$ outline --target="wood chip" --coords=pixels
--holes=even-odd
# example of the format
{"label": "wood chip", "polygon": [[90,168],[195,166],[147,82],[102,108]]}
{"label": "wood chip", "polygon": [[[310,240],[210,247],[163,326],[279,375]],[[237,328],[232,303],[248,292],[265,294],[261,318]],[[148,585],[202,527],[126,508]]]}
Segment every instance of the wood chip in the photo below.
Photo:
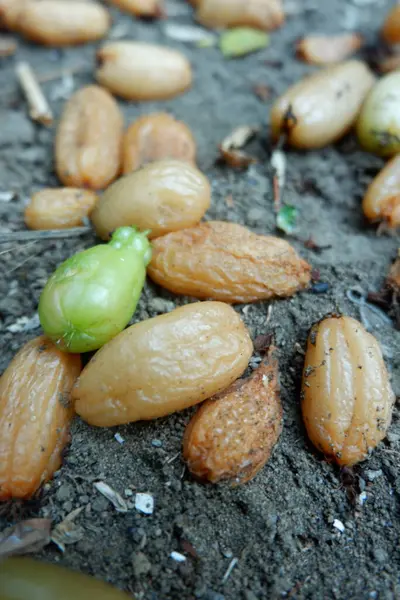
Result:
{"label": "wood chip", "polygon": [[46,126],[52,125],[53,121],[53,116],[52,112],[30,65],[25,62],[19,62],[16,67],[16,73],[23,91],[27,100],[29,108],[29,114],[31,119]]}

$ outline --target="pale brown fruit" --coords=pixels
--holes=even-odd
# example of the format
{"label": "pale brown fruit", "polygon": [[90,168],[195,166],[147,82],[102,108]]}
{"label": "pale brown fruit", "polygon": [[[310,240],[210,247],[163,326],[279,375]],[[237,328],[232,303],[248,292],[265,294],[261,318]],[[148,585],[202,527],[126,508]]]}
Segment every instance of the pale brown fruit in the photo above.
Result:
{"label": "pale brown fruit", "polygon": [[103,346],[85,368],[73,391],[76,411],[89,424],[99,426],[111,426],[141,420],[158,418],[199,403],[226,388],[244,372],[252,353],[253,347],[247,330],[239,316],[233,309],[225,304],[216,302],[204,302],[183,306],[167,314],[143,321],[130,327]]}
{"label": "pale brown fruit", "polygon": [[73,417],[74,411],[70,398],[71,389],[80,372],[81,364],[79,355],[67,354],[60,351],[46,337],[42,336],[30,341],[21,348],[1,377],[0,384],[0,500],[6,500],[10,498],[29,498],[36,492],[40,485],[52,477],[61,464],[62,453],[68,441],[70,423]]}
{"label": "pale brown fruit", "polygon": [[196,18],[202,25],[212,28],[221,28],[228,27],[245,26],[257,28],[264,30],[271,30],[281,26],[285,18],[281,0],[203,0],[194,4],[197,6]]}
{"label": "pale brown fruit", "polygon": [[162,16],[163,12],[163,0],[110,0],[112,4],[117,5],[120,9],[130,13],[138,17],[149,18],[154,18]]}
{"label": "pale brown fruit", "polygon": [[108,188],[97,204],[91,218],[97,233],[102,239],[109,239],[110,233],[120,226],[137,226],[141,231],[150,230],[149,237],[154,238],[172,231],[176,231],[195,224],[199,222],[209,207],[211,196],[211,189],[208,180],[196,167],[184,162],[172,160],[166,160],[150,163],[139,170],[118,180]]}
{"label": "pale brown fruit", "polygon": [[184,437],[183,454],[189,469],[194,476],[214,483],[227,480],[234,484],[244,483],[252,479],[267,462],[282,430],[282,408],[279,395],[278,372],[278,364],[274,348],[270,348],[267,357],[249,378],[236,381],[229,388],[203,403],[187,426]]}
{"label": "pale brown fruit", "polygon": [[58,126],[55,145],[56,172],[59,178],[65,186],[82,188],[87,187],[95,190],[105,188],[116,178],[120,171],[123,129],[123,119],[119,108],[113,97],[104,89],[95,85],[90,85],[76,92],[66,104]]}
{"label": "pale brown fruit", "polygon": [[392,410],[395,399],[378,342],[359,322],[349,317],[344,316],[325,319],[312,328],[308,342],[303,375],[302,396],[302,409],[304,422],[311,441],[320,451],[340,465],[352,465],[365,459],[369,453],[385,436],[391,421]]}
{"label": "pale brown fruit", "polygon": [[82,225],[84,217],[88,217],[96,204],[97,196],[93,191],[74,188],[48,188],[40,191],[35,194],[26,208],[24,218],[26,225],[31,229],[41,230],[69,228]]}
{"label": "pale brown fruit", "polygon": [[395,228],[400,226],[400,155],[398,154],[391,159],[378,174],[369,186],[364,197],[362,205],[364,214],[369,221],[374,222],[385,220],[389,226]]}
{"label": "pale brown fruit", "polygon": [[153,256],[148,268],[148,274],[155,282],[173,292],[199,298],[210,298],[231,303],[243,303],[276,297],[287,297],[304,288],[309,284],[311,267],[299,257],[293,247],[284,240],[271,236],[257,235],[241,225],[214,221],[200,224],[194,227],[160,237],[153,242]]}
{"label": "pale brown fruit", "polygon": [[85,2],[81,0],[28,0],[19,14],[14,28],[24,37],[37,43],[49,46],[65,46],[76,45],[100,39],[105,36],[111,24],[111,19],[107,10],[97,2]]}
{"label": "pale brown fruit", "polygon": [[166,159],[175,159],[195,164],[196,160],[196,144],[190,129],[182,122],[177,120],[172,116],[166,113],[154,113],[141,117],[131,124],[125,134],[123,144],[123,173],[128,174],[151,162]]}
{"label": "pale brown fruit", "polygon": [[359,50],[363,42],[362,35],[355,33],[345,33],[336,35],[309,35],[299,41],[296,46],[297,54],[303,60],[311,64],[326,65],[342,61],[350,55]]}
{"label": "pale brown fruit", "polygon": [[365,63],[355,60],[351,60],[322,70],[307,77],[288,89],[274,104],[271,111],[271,126],[273,139],[277,140],[281,135],[286,136],[287,142],[294,147],[308,149],[321,148],[341,138],[355,123],[363,101],[375,80],[373,75]]}
{"label": "pale brown fruit", "polygon": [[126,99],[139,101],[168,99],[183,93],[192,85],[192,75],[190,63],[183,54],[170,48],[141,42],[122,41],[108,43],[99,50],[97,54],[99,64],[96,74],[97,81],[113,93]]}
{"label": "pale brown fruit", "polygon": [[14,31],[17,25],[19,18],[23,11],[25,6],[29,0],[0,0],[0,28],[4,28],[9,30]]}
{"label": "pale brown fruit", "polygon": [[391,9],[383,25],[381,34],[385,42],[391,45],[400,43],[400,5],[398,4]]}

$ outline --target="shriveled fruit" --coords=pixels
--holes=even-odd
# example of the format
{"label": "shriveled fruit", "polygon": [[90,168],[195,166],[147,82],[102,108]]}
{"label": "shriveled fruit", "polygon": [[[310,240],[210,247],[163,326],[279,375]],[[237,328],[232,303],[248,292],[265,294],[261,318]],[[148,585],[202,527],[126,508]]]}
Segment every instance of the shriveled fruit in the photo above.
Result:
{"label": "shriveled fruit", "polygon": [[128,174],[150,162],[166,159],[175,159],[195,164],[196,158],[196,143],[190,130],[185,124],[166,113],[154,113],[141,117],[131,125],[125,133],[123,145],[123,173]]}
{"label": "shriveled fruit", "polygon": [[96,73],[96,77],[99,83],[107,88],[113,93],[128,100],[159,100],[171,98],[184,92],[192,85],[192,75],[190,63],[183,54],[171,48],[139,42],[122,41],[109,43],[98,51],[97,56],[99,63]]}
{"label": "shriveled fruit", "polygon": [[51,478],[60,465],[62,453],[68,440],[69,425],[73,415],[73,406],[70,400],[71,389],[80,371],[81,365],[79,355],[66,355],[59,350],[45,337],[38,337],[23,346],[0,378],[0,500],[6,500],[10,498],[29,498],[34,494],[41,484]]}
{"label": "shriveled fruit", "polygon": [[92,85],[83,88],[74,94],[67,103],[61,118],[58,128],[55,145],[55,154],[57,175],[64,185],[83,188],[88,187],[95,190],[105,188],[118,174],[120,170],[123,129],[123,119],[117,103],[107,91],[96,85]]}
{"label": "shriveled fruit", "polygon": [[196,18],[199,22],[207,27],[216,28],[242,26],[247,26],[267,30],[271,30],[281,26],[284,21],[284,14],[281,0],[203,0],[199,3],[195,2],[197,7]]}
{"label": "shriveled fruit", "polygon": [[357,123],[357,132],[359,140],[364,149],[370,152],[383,156],[391,156],[397,154],[400,150],[400,72],[396,71],[385,76],[377,82],[368,95],[362,107]]}
{"label": "shriveled fruit", "polygon": [[235,382],[228,389],[208,400],[201,406],[191,420],[185,431],[183,453],[189,469],[195,476],[215,483],[224,480],[229,480],[235,484],[245,483],[254,477],[268,460],[282,430],[282,408],[279,395],[278,374],[278,362],[274,354],[275,349],[271,348],[266,358],[247,380],[243,379]]}
{"label": "shriveled fruit", "polygon": [[73,188],[48,188],[40,191],[33,196],[29,204],[26,208],[24,217],[26,225],[32,229],[44,230],[49,229],[61,229],[83,225],[83,218],[88,216],[93,209],[97,200],[97,195],[92,191]]}
{"label": "shriveled fruit", "polygon": [[84,2],[80,0],[28,0],[19,14],[14,29],[26,38],[35,42],[49,46],[64,46],[75,45],[100,39],[105,36],[111,24],[110,16],[107,10],[97,2]]}
{"label": "shriveled fruit", "polygon": [[117,6],[121,9],[130,13],[138,17],[150,18],[151,17],[160,17],[163,12],[163,0],[111,0],[112,3]]}
{"label": "shriveled fruit", "polygon": [[400,43],[400,5],[398,4],[391,9],[383,25],[382,30],[382,36],[385,42],[391,45]]}
{"label": "shriveled fruit", "polygon": [[336,35],[309,35],[298,42],[297,47],[297,53],[300,58],[311,64],[326,65],[342,61],[347,57],[357,51],[361,46],[363,42],[362,36],[356,33],[344,33]]}
{"label": "shriveled fruit", "polygon": [[368,454],[385,436],[391,421],[393,403],[395,399],[378,342],[359,322],[352,318],[344,316],[325,319],[312,328],[308,342],[303,375],[302,396],[302,409],[304,422],[309,436],[314,445],[328,457],[341,465],[352,465],[366,458]]}
{"label": "shriveled fruit", "polygon": [[246,228],[236,224],[216,221],[199,224],[194,227],[166,235],[153,242],[153,257],[148,268],[148,273],[153,280],[174,293],[192,296],[199,298],[210,298],[231,303],[245,303],[278,296],[282,297],[289,296],[306,287],[310,280],[310,266],[298,256],[295,250],[284,240],[270,236],[257,235]]}
{"label": "shriveled fruit", "polygon": [[187,305],[166,314],[141,322],[130,327],[104,346],[86,366],[73,391],[76,410],[80,416],[90,424],[98,426],[111,426],[141,420],[154,419],[196,404],[225,389],[242,374],[252,353],[253,347],[247,330],[239,316],[231,307],[219,302],[204,302]]}
{"label": "shriveled fruit", "polygon": [[171,160],[166,160],[151,163],[139,170],[118,180],[108,188],[97,204],[92,214],[92,221],[99,236],[104,239],[108,239],[110,232],[120,226],[134,223],[141,230],[151,230],[150,234],[151,238],[198,223],[210,205],[210,198],[211,192],[208,180],[197,168],[187,163]]}
{"label": "shriveled fruit", "polygon": [[10,30],[15,30],[19,18],[28,0],[0,0],[0,28],[3,27]]}
{"label": "shriveled fruit", "polygon": [[0,562],[0,597],[4,600],[87,600],[88,596],[99,600],[128,600],[133,597],[124,593],[97,579],[75,571],[71,571],[58,565],[43,562],[24,557],[19,557]]}
{"label": "shriveled fruit", "polygon": [[287,90],[274,104],[271,111],[272,138],[276,140],[282,135],[286,136],[288,143],[295,147],[308,149],[324,147],[342,137],[352,126],[359,113],[363,100],[375,81],[374,76],[364,62],[352,60],[325,69],[305,78]]}
{"label": "shriveled fruit", "polygon": [[400,226],[400,155],[395,155],[378,174],[369,186],[364,197],[362,206],[364,214],[368,220],[373,222],[385,220],[392,228]]}

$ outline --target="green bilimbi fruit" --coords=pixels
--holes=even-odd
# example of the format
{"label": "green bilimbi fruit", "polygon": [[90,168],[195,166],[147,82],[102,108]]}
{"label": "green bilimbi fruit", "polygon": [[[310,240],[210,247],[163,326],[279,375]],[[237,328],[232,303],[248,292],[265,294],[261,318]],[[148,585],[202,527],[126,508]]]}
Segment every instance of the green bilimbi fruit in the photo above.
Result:
{"label": "green bilimbi fruit", "polygon": [[145,281],[146,267],[151,258],[151,245],[147,238],[148,232],[140,232],[132,227],[121,227],[115,231],[110,242],[106,245],[98,245],[73,256],[60,265],[49,279],[41,295],[39,303],[39,316],[42,327],[47,336],[61,349],[67,352],[80,353],[98,349],[123,330],[130,320],[136,308]]}

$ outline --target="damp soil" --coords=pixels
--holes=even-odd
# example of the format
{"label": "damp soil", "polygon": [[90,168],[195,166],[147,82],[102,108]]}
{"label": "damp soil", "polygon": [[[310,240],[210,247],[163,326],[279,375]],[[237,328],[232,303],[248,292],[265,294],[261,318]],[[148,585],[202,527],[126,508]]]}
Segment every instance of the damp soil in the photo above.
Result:
{"label": "damp soil", "polygon": [[[56,524],[77,507],[84,507],[76,521],[83,529],[83,537],[62,554],[54,544],[37,554],[38,559],[53,562],[101,578],[143,600],[251,600],[271,598],[387,600],[400,597],[399,505],[400,413],[396,406],[388,438],[350,476],[316,454],[307,439],[300,415],[299,390],[305,342],[310,326],[329,312],[341,312],[360,319],[360,306],[349,299],[348,290],[379,291],[400,241],[393,236],[380,235],[364,222],[360,206],[363,192],[384,162],[360,150],[352,134],[336,145],[314,152],[288,151],[285,201],[299,208],[296,237],[289,240],[318,273],[320,285],[291,299],[236,307],[254,336],[273,333],[279,350],[285,428],[271,459],[254,481],[237,488],[201,485],[192,480],[181,458],[182,435],[192,411],[185,411],[157,421],[107,429],[95,429],[76,418],[62,468],[36,499],[26,504],[3,505],[0,510],[0,528],[27,517],[50,517]],[[314,69],[295,59],[294,42],[307,31],[334,32],[355,29],[364,34],[369,45],[376,41],[376,31],[392,2],[386,0],[321,2],[306,0],[286,3],[296,10],[281,30],[272,33],[268,49],[239,60],[224,60],[217,48],[198,48],[167,38],[163,22],[140,23],[114,10],[114,35],[168,44],[183,51],[193,63],[195,78],[193,88],[183,96],[167,102],[139,104],[120,102],[127,123],[149,111],[167,110],[191,126],[199,146],[199,165],[212,181],[213,197],[207,219],[222,219],[243,224],[260,233],[275,233],[271,178],[268,112],[273,100],[291,84]],[[14,192],[14,198],[0,196],[1,230],[23,229],[23,208],[29,195],[45,186],[56,186],[52,150],[55,131],[31,123],[14,77],[15,61],[27,58],[40,76],[75,67],[74,90],[93,81],[95,45],[59,51],[21,43],[16,57],[1,61],[0,72],[0,190]],[[96,239],[90,233],[83,238],[2,246],[0,257],[0,372],[25,342],[40,333],[35,318],[40,291],[53,269],[73,252],[89,247]],[[240,173],[216,164],[218,143],[237,125],[257,125],[262,132],[251,148],[259,163]],[[366,315],[383,347],[396,394],[400,395],[400,333]],[[152,317],[192,300],[174,297],[148,281],[133,322]],[[57,117],[71,91],[69,78],[43,84]],[[109,484],[131,503],[128,513],[120,514],[92,485],[99,479]],[[192,24],[192,10],[185,1],[166,1],[172,22]],[[136,492],[146,492],[154,496],[154,513],[147,516],[136,511],[131,502]],[[303,241],[311,237],[318,244],[331,247],[318,253],[305,247]],[[262,100],[253,92],[256,85],[268,86],[269,98]],[[187,556],[181,564],[170,557],[172,550]],[[342,534],[333,524],[336,518],[345,526]],[[228,578],[224,576],[233,559],[237,559]],[[362,491],[364,503],[356,502]]]}

